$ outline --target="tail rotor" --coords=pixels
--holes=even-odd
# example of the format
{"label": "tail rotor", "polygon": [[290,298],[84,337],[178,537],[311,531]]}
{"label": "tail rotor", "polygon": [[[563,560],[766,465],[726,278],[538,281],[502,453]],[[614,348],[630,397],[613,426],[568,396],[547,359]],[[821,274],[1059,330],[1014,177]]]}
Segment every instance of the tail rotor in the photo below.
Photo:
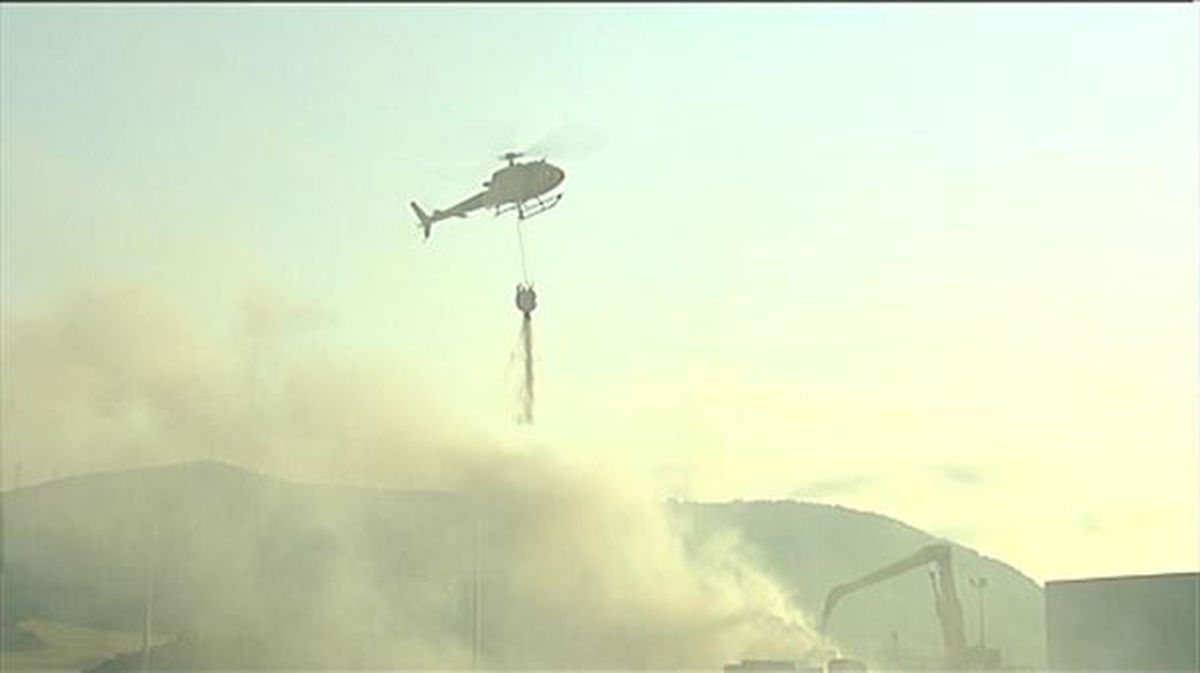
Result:
{"label": "tail rotor", "polygon": [[431,231],[431,227],[435,219],[431,217],[414,201],[409,204],[419,220],[418,228],[422,229],[426,240],[429,238]]}

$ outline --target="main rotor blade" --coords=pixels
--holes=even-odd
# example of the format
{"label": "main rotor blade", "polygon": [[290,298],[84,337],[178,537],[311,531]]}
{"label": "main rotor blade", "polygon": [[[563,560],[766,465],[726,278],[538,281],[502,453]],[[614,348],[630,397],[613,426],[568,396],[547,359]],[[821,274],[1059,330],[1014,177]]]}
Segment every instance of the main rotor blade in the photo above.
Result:
{"label": "main rotor blade", "polygon": [[595,128],[579,123],[566,123],[557,127],[533,143],[524,148],[530,156],[566,159],[577,158],[590,154],[600,149],[604,143],[602,134]]}

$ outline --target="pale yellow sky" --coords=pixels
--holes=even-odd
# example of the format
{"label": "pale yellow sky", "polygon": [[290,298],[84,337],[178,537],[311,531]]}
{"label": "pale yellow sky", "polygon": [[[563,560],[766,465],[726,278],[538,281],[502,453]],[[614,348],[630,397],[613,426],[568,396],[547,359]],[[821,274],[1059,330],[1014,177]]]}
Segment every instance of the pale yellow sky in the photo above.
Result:
{"label": "pale yellow sky", "polygon": [[[290,470],[289,461],[266,449],[296,409],[246,417],[247,404],[212,402],[218,391],[259,401],[308,377],[334,376],[342,424],[360,414],[388,428],[317,432],[304,455],[332,477],[389,479],[387,438],[405,443],[394,464],[407,465],[417,447],[474,442],[571,460],[645,481],[657,495],[707,499],[805,497],[879,511],[1007,560],[1038,579],[1200,567],[1197,428],[1197,47],[1195,6],[935,6],[577,7],[178,8],[44,8],[3,6],[0,223],[4,358],[32,363],[3,375],[5,485],[20,460],[30,480],[92,467],[207,455]],[[493,155],[550,136],[567,175],[562,206],[528,224],[526,241],[541,302],[535,315],[536,427],[514,426],[518,366],[510,363],[520,321],[510,296],[521,275],[512,220],[484,215],[446,223],[422,244],[406,202],[442,207],[468,195],[497,165]],[[121,350],[162,348],[160,366],[126,366]],[[157,344],[157,310],[179,325],[171,344]],[[98,314],[81,322],[67,303],[82,295]],[[91,333],[121,335],[111,347],[85,343]],[[154,452],[165,437],[183,448]]]}

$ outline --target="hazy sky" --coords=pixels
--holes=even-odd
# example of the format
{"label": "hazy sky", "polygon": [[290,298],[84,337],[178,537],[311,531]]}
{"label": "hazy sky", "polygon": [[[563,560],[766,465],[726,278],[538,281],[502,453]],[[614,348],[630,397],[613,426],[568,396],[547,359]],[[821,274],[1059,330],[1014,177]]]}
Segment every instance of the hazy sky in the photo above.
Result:
{"label": "hazy sky", "polygon": [[[217,336],[234,331],[248,301],[277,306],[275,327],[300,335],[309,351],[357,362],[405,391],[443,431],[640,475],[666,496],[706,499],[798,497],[883,512],[1012,563],[1038,579],[1200,568],[1197,424],[1198,23],[1196,5],[580,5],[40,7],[5,4],[0,10],[0,287],[7,344],[18,324],[61,312],[75,297],[133,286]],[[519,368],[511,361],[520,319],[511,296],[521,276],[514,219],[486,214],[441,223],[423,243],[407,201],[441,208],[475,192],[505,151],[542,143],[567,173],[561,206],[525,225],[530,267],[541,300],[534,316],[537,426],[514,425]],[[22,412],[23,389],[6,376],[5,485],[21,460],[30,480],[82,466],[55,462],[65,418]],[[237,461],[237,445],[212,450]]]}

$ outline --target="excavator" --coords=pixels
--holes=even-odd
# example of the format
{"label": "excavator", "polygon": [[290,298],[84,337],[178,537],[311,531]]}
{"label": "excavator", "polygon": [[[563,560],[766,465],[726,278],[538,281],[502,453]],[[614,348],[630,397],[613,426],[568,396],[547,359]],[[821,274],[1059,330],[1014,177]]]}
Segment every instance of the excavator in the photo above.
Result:
{"label": "excavator", "polygon": [[1000,650],[981,646],[967,647],[962,610],[955,586],[950,545],[945,543],[935,543],[924,547],[908,557],[847,583],[835,587],[829,591],[824,602],[821,619],[821,630],[825,630],[834,609],[840,600],[849,594],[926,564],[933,564],[936,570],[930,573],[933,589],[936,612],[940,622],[945,649],[944,670],[998,670],[1000,666]]}

